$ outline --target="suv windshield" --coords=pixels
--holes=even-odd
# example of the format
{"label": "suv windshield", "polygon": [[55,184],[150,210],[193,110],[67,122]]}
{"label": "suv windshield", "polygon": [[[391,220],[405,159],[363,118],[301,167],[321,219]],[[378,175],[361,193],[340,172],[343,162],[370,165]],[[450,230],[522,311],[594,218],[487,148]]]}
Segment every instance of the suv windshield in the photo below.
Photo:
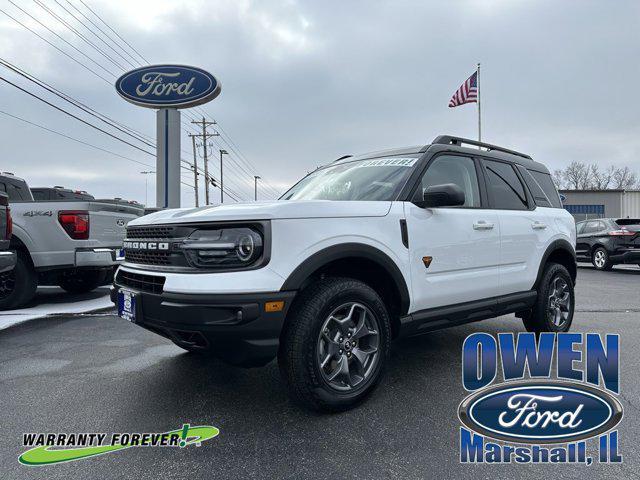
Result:
{"label": "suv windshield", "polygon": [[313,172],[304,178],[280,198],[284,200],[327,200],[350,201],[387,201],[394,200],[407,179],[418,157],[409,155],[400,157],[385,157],[348,162],[321,168]]}

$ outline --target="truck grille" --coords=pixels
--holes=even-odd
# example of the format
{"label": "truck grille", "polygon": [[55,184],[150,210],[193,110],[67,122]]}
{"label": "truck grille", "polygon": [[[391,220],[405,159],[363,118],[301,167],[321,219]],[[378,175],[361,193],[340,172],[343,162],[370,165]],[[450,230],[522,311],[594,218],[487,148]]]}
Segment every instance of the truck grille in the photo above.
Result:
{"label": "truck grille", "polygon": [[171,226],[154,226],[152,227],[131,227],[127,228],[127,239],[158,239],[173,238],[177,227]]}
{"label": "truck grille", "polygon": [[134,273],[128,271],[120,270],[116,277],[116,284],[120,286],[129,287],[133,289],[148,293],[159,294],[163,293],[163,288],[165,281],[165,277]]}
{"label": "truck grille", "polygon": [[167,266],[178,267],[189,267],[183,252],[178,248],[176,248],[178,242],[191,234],[195,228],[191,226],[175,225],[158,225],[156,226],[133,226],[127,228],[126,241],[140,242],[140,244],[149,242],[158,243],[168,243],[170,247],[169,250],[152,250],[145,247],[139,248],[129,248],[125,247],[125,262],[133,264],[154,266],[159,267]]}
{"label": "truck grille", "polygon": [[170,253],[166,251],[145,251],[125,250],[125,261],[133,263],[149,265],[172,265]]}

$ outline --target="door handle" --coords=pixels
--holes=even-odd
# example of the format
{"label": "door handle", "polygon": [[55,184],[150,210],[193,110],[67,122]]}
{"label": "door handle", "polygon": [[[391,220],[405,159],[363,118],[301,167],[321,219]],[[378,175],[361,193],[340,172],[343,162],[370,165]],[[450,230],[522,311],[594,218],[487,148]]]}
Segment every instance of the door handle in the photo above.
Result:
{"label": "door handle", "polygon": [[532,227],[534,230],[541,229],[546,229],[547,227],[547,225],[545,223],[537,221],[536,221],[532,223]]}
{"label": "door handle", "polygon": [[490,230],[494,228],[494,224],[493,223],[489,223],[483,220],[478,221],[473,223],[473,228],[476,230]]}

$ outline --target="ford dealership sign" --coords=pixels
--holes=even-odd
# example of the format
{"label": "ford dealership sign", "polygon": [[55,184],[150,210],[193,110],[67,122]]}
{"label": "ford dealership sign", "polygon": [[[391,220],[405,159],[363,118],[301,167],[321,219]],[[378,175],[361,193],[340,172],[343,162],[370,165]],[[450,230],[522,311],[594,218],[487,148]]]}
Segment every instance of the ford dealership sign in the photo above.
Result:
{"label": "ford dealership sign", "polygon": [[116,82],[116,90],[125,100],[140,106],[151,108],[187,108],[208,102],[220,94],[221,83],[211,74],[197,67],[177,65],[152,65],[130,71],[121,76]]}
{"label": "ford dealership sign", "polygon": [[472,430],[491,437],[503,440],[526,443],[548,443],[569,442],[598,435],[614,427],[622,418],[622,408],[618,401],[606,392],[586,385],[570,382],[526,382],[507,383],[480,390],[463,401],[459,408],[459,416],[462,423]]}

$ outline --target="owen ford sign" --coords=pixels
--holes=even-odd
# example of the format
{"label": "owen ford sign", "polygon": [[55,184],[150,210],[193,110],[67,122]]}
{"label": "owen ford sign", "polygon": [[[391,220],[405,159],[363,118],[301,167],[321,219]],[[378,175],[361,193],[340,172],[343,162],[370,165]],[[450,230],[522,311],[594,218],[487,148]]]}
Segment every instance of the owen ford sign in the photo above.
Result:
{"label": "owen ford sign", "polygon": [[208,102],[220,94],[221,83],[211,74],[197,67],[166,64],[168,65],[155,65],[143,67],[127,72],[116,81],[116,90],[124,99],[134,104],[149,108],[187,108]]}

